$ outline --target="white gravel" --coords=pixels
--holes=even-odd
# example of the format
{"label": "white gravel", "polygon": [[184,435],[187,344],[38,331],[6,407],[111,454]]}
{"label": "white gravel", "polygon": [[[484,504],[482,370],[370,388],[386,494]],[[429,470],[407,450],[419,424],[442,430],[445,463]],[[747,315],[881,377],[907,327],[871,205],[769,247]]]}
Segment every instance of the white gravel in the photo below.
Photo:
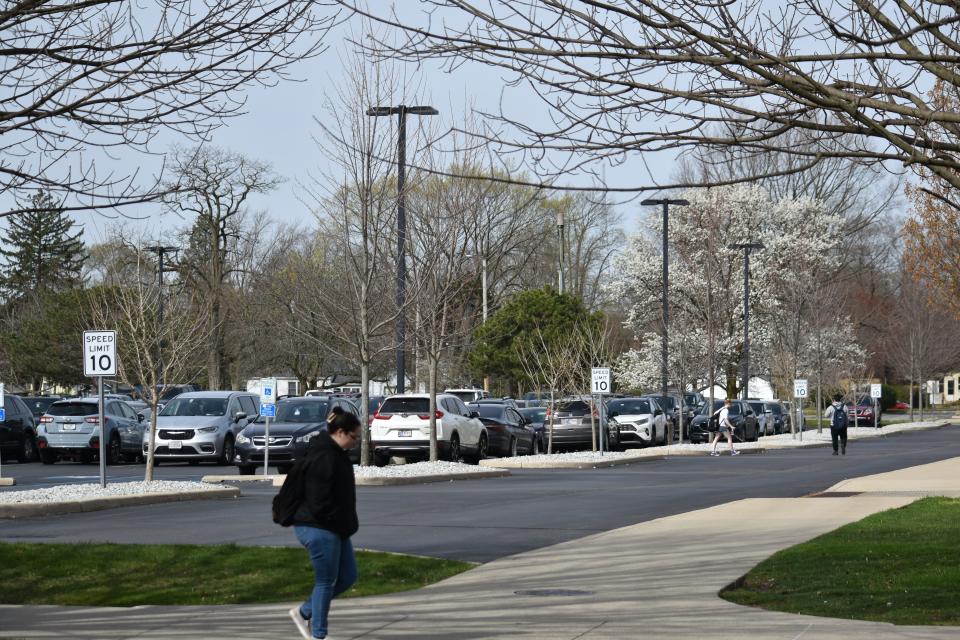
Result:
{"label": "white gravel", "polygon": [[105,498],[156,493],[180,493],[190,491],[204,491],[221,489],[217,485],[188,481],[163,481],[159,480],[151,482],[112,482],[104,489],[97,483],[62,485],[32,490],[0,491],[0,504],[32,504],[74,501],[97,498]]}
{"label": "white gravel", "polygon": [[381,467],[371,466],[366,467],[354,466],[355,478],[409,478],[453,474],[490,472],[491,467],[444,461],[436,462],[420,462],[405,464],[392,464]]}

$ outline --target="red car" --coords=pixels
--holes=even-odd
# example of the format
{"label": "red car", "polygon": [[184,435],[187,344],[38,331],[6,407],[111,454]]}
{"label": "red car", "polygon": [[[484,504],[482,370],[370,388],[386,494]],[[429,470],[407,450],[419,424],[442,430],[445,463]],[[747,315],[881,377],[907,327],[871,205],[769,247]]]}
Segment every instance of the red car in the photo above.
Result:
{"label": "red car", "polygon": [[901,401],[897,401],[889,410],[894,411],[909,411],[910,407],[907,403]]}

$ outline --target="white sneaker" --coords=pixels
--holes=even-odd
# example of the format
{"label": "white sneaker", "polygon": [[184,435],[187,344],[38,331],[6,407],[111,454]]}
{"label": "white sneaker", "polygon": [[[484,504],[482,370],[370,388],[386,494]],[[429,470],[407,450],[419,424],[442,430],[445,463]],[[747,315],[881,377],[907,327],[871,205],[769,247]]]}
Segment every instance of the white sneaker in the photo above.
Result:
{"label": "white sneaker", "polygon": [[718,452],[713,451],[709,453],[711,457],[716,457],[720,455]]}
{"label": "white sneaker", "polygon": [[733,456],[741,454],[740,453],[740,452],[735,450],[731,452],[732,457]]}
{"label": "white sneaker", "polygon": [[289,610],[289,615],[303,638],[307,640],[313,640],[313,637],[309,627],[309,622],[301,616],[300,607],[299,605]]}

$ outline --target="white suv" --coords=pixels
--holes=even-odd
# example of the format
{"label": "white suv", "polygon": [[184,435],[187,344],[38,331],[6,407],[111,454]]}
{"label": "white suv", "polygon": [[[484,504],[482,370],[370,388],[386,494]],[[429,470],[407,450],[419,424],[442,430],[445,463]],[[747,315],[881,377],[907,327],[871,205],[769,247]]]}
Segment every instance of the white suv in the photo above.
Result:
{"label": "white suv", "polygon": [[[428,459],[430,448],[429,394],[392,395],[385,399],[371,421],[371,436],[375,463],[379,466],[387,464],[392,455],[407,458]],[[474,463],[486,455],[489,441],[483,424],[471,410],[455,395],[443,393],[437,395],[436,425],[437,429],[438,455],[441,459],[455,461],[468,460]]]}

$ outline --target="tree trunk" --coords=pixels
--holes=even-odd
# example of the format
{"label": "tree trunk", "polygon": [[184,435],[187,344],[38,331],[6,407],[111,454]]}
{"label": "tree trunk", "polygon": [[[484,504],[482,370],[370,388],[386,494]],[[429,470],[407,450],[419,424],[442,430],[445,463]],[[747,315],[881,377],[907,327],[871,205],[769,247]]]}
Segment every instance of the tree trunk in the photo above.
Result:
{"label": "tree trunk", "polygon": [[144,478],[145,482],[151,482],[154,478],[153,474],[154,460],[154,452],[156,444],[157,424],[157,408],[159,397],[159,393],[156,388],[157,386],[155,383],[150,403],[150,409],[151,413],[150,418],[149,437],[149,441]]}
{"label": "tree trunk", "polygon": [[369,411],[369,363],[363,360],[360,367],[361,371],[361,449],[360,465],[363,467],[370,466],[371,462],[371,437]]}
{"label": "tree trunk", "polygon": [[432,352],[429,357],[429,406],[430,416],[429,420],[430,424],[430,462],[438,461],[438,450],[436,422],[436,391],[437,373],[439,361],[439,356]]}

